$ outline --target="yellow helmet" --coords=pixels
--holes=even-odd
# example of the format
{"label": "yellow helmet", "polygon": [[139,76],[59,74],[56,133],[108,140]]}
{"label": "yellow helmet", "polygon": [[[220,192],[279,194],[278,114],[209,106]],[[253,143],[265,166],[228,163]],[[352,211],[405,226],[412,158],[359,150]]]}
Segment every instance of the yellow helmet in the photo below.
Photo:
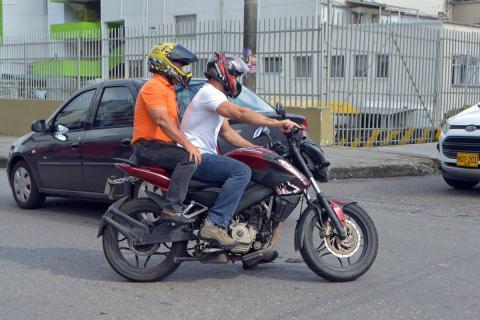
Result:
{"label": "yellow helmet", "polygon": [[183,66],[190,64],[197,61],[197,57],[195,54],[179,44],[171,43],[160,43],[155,45],[154,45],[148,54],[148,67],[150,72],[162,74],[166,76],[170,83],[174,84],[176,82],[180,83],[182,86],[187,87],[192,77],[192,72],[187,73],[173,64],[173,62],[179,63]]}

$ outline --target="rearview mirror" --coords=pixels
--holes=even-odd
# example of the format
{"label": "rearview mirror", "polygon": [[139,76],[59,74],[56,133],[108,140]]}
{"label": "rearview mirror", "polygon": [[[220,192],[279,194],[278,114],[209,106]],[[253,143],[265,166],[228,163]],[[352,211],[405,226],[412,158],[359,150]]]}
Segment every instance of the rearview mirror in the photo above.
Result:
{"label": "rearview mirror", "polygon": [[43,120],[38,120],[34,121],[31,125],[31,130],[34,132],[44,132],[46,131],[46,127],[45,120],[41,119]]}
{"label": "rearview mirror", "polygon": [[259,138],[261,136],[265,135],[265,136],[270,134],[270,131],[268,127],[260,127],[256,129],[253,135],[253,139]]}
{"label": "rearview mirror", "polygon": [[253,135],[253,139],[260,138],[258,137],[265,136],[267,139],[269,144],[272,144],[272,139],[270,133],[270,131],[268,127],[260,127],[256,129]]}
{"label": "rearview mirror", "polygon": [[285,118],[285,113],[286,115],[285,109],[282,103],[281,102],[277,102],[275,105],[275,109],[277,114],[281,116],[283,117],[281,118]]}

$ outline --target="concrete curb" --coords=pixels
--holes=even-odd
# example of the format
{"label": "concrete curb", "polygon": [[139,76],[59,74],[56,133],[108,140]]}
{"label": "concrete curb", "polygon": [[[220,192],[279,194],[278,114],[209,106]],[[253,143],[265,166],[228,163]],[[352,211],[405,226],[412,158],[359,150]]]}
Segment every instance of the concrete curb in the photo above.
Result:
{"label": "concrete curb", "polygon": [[423,158],[425,159],[417,159],[409,163],[402,163],[363,167],[332,167],[330,174],[330,180],[337,179],[362,178],[382,178],[389,177],[412,176],[420,176],[436,174],[439,170],[435,159]]}

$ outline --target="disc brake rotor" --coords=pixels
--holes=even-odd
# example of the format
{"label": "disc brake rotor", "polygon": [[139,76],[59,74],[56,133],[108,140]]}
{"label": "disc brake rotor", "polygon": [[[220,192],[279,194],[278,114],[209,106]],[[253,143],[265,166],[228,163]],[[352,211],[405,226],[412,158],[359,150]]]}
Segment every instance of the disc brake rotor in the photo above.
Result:
{"label": "disc brake rotor", "polygon": [[341,240],[337,235],[332,232],[330,235],[324,237],[324,242],[327,249],[332,254],[337,257],[345,258],[353,256],[358,250],[360,246],[360,233],[356,225],[351,221],[347,220],[346,222],[345,229],[347,236],[346,240]]}
{"label": "disc brake rotor", "polygon": [[[136,255],[141,256],[148,256],[153,254],[153,253],[157,251],[161,244],[136,245],[133,245],[129,240],[128,242],[128,246],[131,251]],[[158,216],[154,213],[150,212],[144,212],[139,215],[139,217],[143,222],[144,223],[148,225],[152,225],[159,220]]]}
{"label": "disc brake rotor", "polygon": [[128,245],[131,251],[135,254],[139,256],[147,256],[151,255],[159,249],[160,244],[144,245],[132,245],[129,241]]}

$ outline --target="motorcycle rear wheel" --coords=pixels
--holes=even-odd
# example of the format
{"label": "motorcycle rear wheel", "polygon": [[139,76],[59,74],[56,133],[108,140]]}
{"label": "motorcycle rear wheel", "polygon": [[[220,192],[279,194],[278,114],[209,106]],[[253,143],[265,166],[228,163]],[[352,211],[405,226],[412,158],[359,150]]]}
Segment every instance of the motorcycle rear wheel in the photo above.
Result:
{"label": "motorcycle rear wheel", "polygon": [[[108,225],[105,229],[103,236],[103,249],[107,260],[111,267],[121,276],[129,280],[137,282],[146,282],[159,281],[171,274],[179,267],[180,263],[175,263],[174,258],[178,256],[182,256],[186,249],[187,245],[186,241],[170,243],[162,243],[153,245],[135,246],[131,245],[125,237],[114,229],[112,226]],[[147,198],[141,198],[128,201],[123,204],[120,209],[124,213],[142,222],[147,225],[152,225],[157,221],[156,217],[160,209],[153,201]],[[151,261],[154,262],[158,260],[159,256],[165,256],[156,265],[147,266]],[[117,220],[124,225],[131,227],[124,221]]]}
{"label": "motorcycle rear wheel", "polygon": [[[323,236],[316,212],[312,207],[307,208],[309,211],[304,214],[299,222],[303,229],[303,245],[300,249],[301,255],[308,267],[318,275],[332,282],[343,282],[355,280],[369,270],[376,257],[378,249],[378,235],[374,223],[367,213],[358,204],[350,204],[343,208],[346,221],[347,234],[349,237],[346,242],[342,242],[336,235]],[[325,220],[324,225],[329,223],[329,220]]]}

